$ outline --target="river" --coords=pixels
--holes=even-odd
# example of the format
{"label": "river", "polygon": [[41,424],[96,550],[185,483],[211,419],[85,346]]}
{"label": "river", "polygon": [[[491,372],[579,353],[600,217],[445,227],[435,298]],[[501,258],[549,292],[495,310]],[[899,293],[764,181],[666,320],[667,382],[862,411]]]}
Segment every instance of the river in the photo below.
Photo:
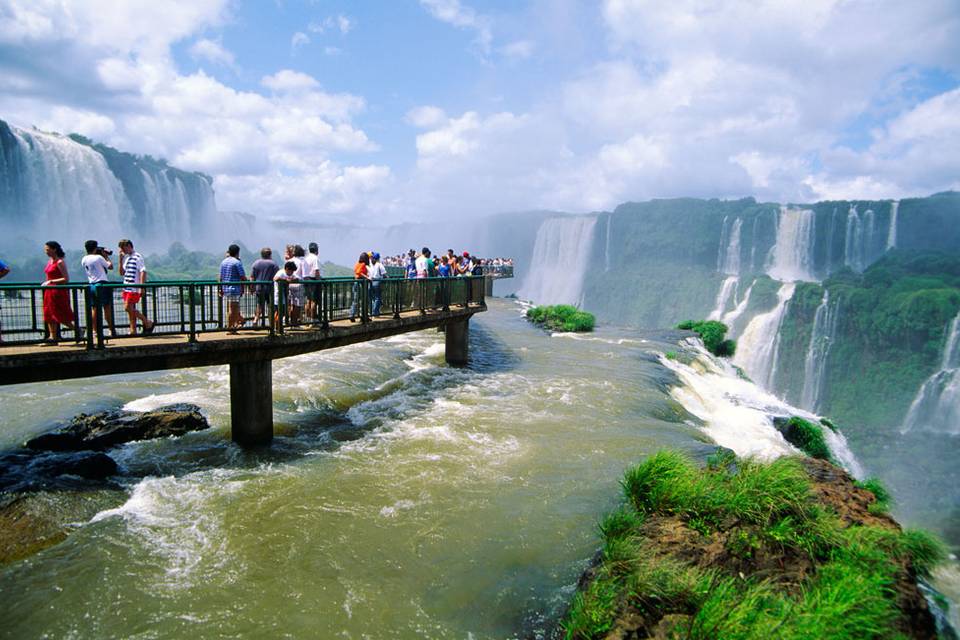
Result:
{"label": "river", "polygon": [[[123,472],[121,490],[34,495],[35,508],[69,513],[75,528],[63,542],[0,569],[0,636],[23,638],[319,637],[472,638],[543,637],[571,599],[577,579],[598,546],[596,521],[617,503],[622,470],[661,447],[677,447],[704,456],[709,438],[762,455],[790,449],[749,407],[729,400],[749,385],[698,365],[690,368],[662,357],[676,348],[679,334],[604,327],[589,336],[551,335],[528,324],[514,301],[490,300],[490,310],[471,321],[471,366],[458,370],[444,365],[442,334],[423,332],[274,362],[275,442],[269,450],[244,452],[229,442],[229,380],[225,366],[0,388],[4,424],[0,444],[5,449],[80,412],[112,408],[149,409],[180,401],[200,405],[214,428],[179,438],[130,444],[112,452]],[[729,433],[731,420],[750,423],[747,433]],[[725,380],[721,388],[704,384],[711,376]],[[756,402],[778,402],[760,392]],[[694,416],[717,419],[705,425]]]}

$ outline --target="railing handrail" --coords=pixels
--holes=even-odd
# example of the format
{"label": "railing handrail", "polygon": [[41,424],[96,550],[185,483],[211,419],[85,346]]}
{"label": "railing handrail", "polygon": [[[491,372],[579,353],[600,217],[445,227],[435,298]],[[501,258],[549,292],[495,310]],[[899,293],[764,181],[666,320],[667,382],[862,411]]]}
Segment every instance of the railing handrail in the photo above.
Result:
{"label": "railing handrail", "polygon": [[[245,280],[241,281],[199,280],[154,280],[143,283],[125,283],[121,281],[114,280],[91,283],[78,280],[63,284],[49,285],[33,282],[0,282],[0,290],[7,289],[17,289],[28,290],[32,289],[77,288],[83,288],[96,285],[113,288],[135,287],[154,288],[165,286],[214,285],[238,285],[271,284],[278,281],[269,280],[264,281]],[[482,276],[460,274],[456,276],[419,278],[403,278],[392,276],[380,279],[393,281],[406,280],[412,281],[421,280],[433,281],[448,280],[454,280],[460,278],[481,278]],[[297,283],[324,281],[335,282],[352,282],[359,279],[352,276],[325,276],[317,278],[301,279]]]}

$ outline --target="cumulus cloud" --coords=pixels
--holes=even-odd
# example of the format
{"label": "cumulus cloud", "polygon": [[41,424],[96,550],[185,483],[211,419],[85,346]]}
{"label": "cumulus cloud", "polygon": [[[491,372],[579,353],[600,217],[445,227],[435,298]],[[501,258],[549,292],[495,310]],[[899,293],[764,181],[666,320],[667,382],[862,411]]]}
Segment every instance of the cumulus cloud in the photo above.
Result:
{"label": "cumulus cloud", "polygon": [[462,29],[475,31],[475,42],[482,54],[489,54],[493,37],[492,32],[491,18],[478,13],[473,9],[457,0],[420,0],[420,4],[436,19]]}
{"label": "cumulus cloud", "polygon": [[211,63],[231,68],[235,68],[235,58],[232,52],[223,47],[222,43],[219,39],[215,40],[204,38],[197,41],[190,47],[189,52],[195,60],[204,60]]}
{"label": "cumulus cloud", "polygon": [[298,49],[303,47],[310,43],[311,41],[309,37],[306,33],[297,31],[299,32],[295,32],[291,38],[291,51],[295,53]]}
{"label": "cumulus cloud", "polygon": [[407,112],[406,117],[407,122],[418,128],[429,128],[438,126],[446,120],[446,115],[442,108],[430,105],[425,105],[414,108]]}

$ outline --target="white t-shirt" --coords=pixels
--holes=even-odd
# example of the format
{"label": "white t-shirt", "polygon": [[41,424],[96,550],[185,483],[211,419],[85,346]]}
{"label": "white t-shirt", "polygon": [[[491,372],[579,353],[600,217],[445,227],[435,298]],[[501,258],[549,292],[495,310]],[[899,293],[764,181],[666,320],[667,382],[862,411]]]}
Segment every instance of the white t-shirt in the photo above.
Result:
{"label": "white t-shirt", "polygon": [[308,265],[305,257],[296,257],[296,256],[290,259],[297,264],[297,269],[294,274],[295,278],[302,280],[310,276]]}
{"label": "white t-shirt", "polygon": [[427,258],[421,255],[422,256],[417,257],[415,263],[417,278],[426,278],[428,275],[428,263]]}
{"label": "white t-shirt", "polygon": [[98,254],[89,254],[82,258],[81,263],[86,273],[89,282],[90,284],[108,281],[108,277],[107,272],[109,264],[105,258]]}
{"label": "white t-shirt", "polygon": [[380,280],[386,278],[386,269],[382,263],[378,261],[376,264],[373,264],[368,267],[368,275],[371,280]]}
{"label": "white t-shirt", "polygon": [[303,259],[305,263],[305,268],[308,277],[320,277],[322,274],[320,266],[320,261],[318,255],[310,253],[307,253]]}

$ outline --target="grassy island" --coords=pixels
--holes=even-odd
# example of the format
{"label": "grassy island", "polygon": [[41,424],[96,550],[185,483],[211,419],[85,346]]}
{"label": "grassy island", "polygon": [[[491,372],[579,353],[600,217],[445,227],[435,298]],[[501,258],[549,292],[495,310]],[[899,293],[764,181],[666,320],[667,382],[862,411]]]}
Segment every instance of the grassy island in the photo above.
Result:
{"label": "grassy island", "polygon": [[690,330],[695,332],[701,337],[707,350],[718,357],[732,357],[736,349],[736,342],[731,339],[724,339],[729,328],[723,322],[709,320],[705,321],[697,321],[689,320],[679,324],[677,328],[683,330]]}
{"label": "grassy island", "polygon": [[531,321],[553,331],[574,332],[588,332],[593,330],[595,325],[595,316],[588,312],[582,311],[571,305],[557,305],[555,306],[537,306],[527,310],[526,317]]}
{"label": "grassy island", "polygon": [[916,581],[946,557],[942,543],[924,531],[904,530],[885,512],[886,492],[870,483],[857,484],[848,474],[823,459],[781,458],[769,464],[718,452],[702,470],[682,453],[663,450],[627,472],[622,481],[625,504],[604,519],[599,529],[605,543],[595,565],[583,576],[572,605],[562,623],[568,639],[600,638],[783,639],[816,638],[935,638],[935,623]]}

